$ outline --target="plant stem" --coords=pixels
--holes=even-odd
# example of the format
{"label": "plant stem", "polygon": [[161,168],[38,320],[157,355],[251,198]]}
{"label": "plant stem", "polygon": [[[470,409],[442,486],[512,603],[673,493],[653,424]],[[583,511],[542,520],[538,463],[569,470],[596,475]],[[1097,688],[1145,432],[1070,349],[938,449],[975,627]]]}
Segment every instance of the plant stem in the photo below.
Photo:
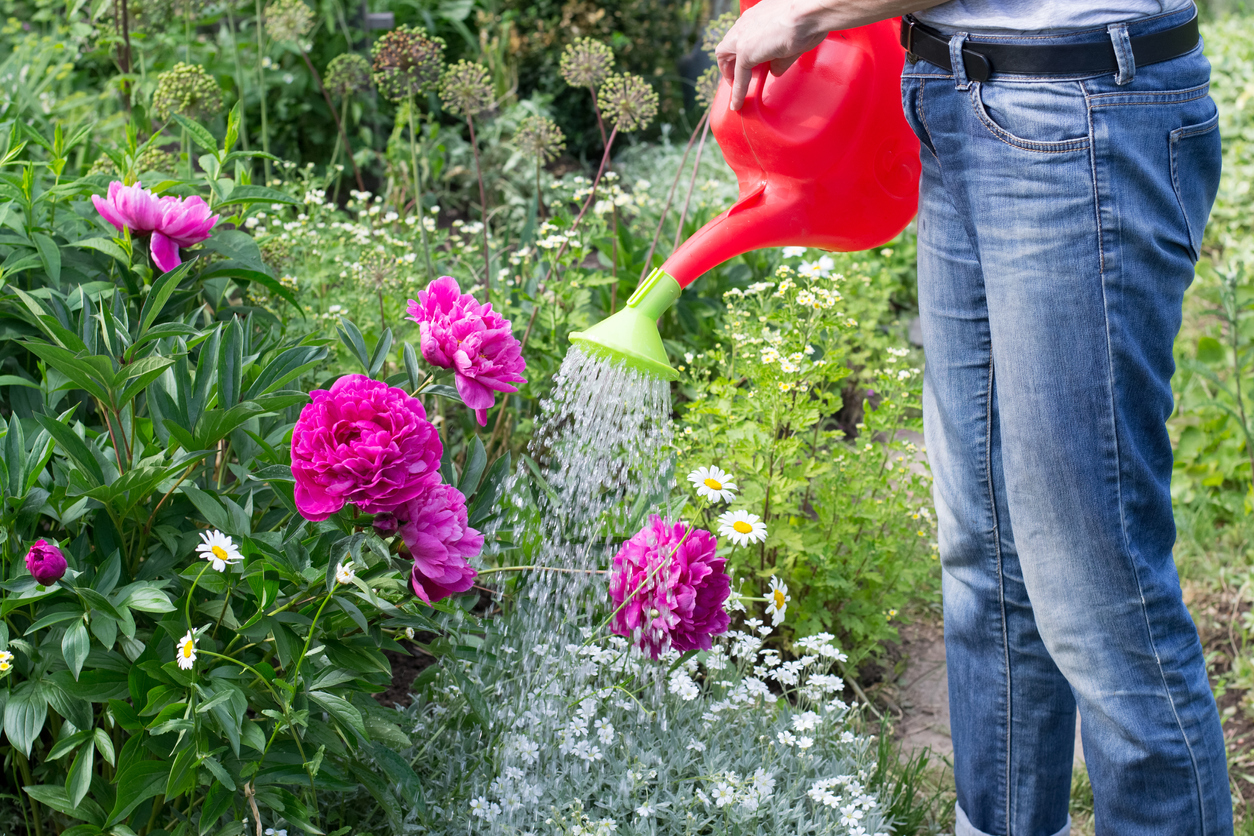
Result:
{"label": "plant stem", "polygon": [[618,239],[619,235],[617,209],[616,205],[612,205],[612,226],[613,230],[612,245],[612,273],[613,281],[611,285],[610,314],[613,314],[616,310],[616,301],[618,278]]}
{"label": "plant stem", "polygon": [[484,283],[485,287],[485,303],[491,303],[491,278],[490,255],[488,240],[488,211],[480,158],[474,127],[473,118],[467,114],[467,122],[469,129],[471,145],[474,155],[480,198],[483,248],[485,267]]}
{"label": "plant stem", "polygon": [[353,155],[352,149],[341,120],[335,109],[329,94],[325,88],[319,75],[306,52],[302,49],[301,54],[318,87],[322,94],[330,112],[336,124],[339,138],[343,143],[355,177],[359,191],[365,191],[363,180]]}
{"label": "plant stem", "polygon": [[[261,0],[255,0],[257,34],[258,62],[257,66],[259,85],[261,116],[262,149],[265,153],[270,154],[268,130],[268,111],[266,97],[266,86],[264,62],[265,54],[264,20]],[[263,168],[265,181],[264,185],[269,187],[271,176],[271,164],[269,159],[265,159]]]}
{"label": "plant stem", "polygon": [[[26,757],[14,749],[19,770],[21,771],[24,785],[29,786],[35,785]],[[43,832],[39,805],[33,797],[27,796],[31,811],[36,836],[42,836]]]}
{"label": "plant stem", "polygon": [[228,0],[226,7],[227,24],[231,39],[232,52],[235,69],[235,80],[238,90],[238,98],[241,104],[240,109],[239,133],[242,149],[248,151],[249,145],[246,121],[246,96],[245,77],[239,55],[239,50],[233,12],[234,0]]}
{"label": "plant stem", "polygon": [[190,633],[193,629],[190,617],[190,612],[193,593],[199,582],[199,581],[211,564],[206,562],[197,576],[188,592],[187,602],[185,606],[185,619]]}
{"label": "plant stem", "polygon": [[415,189],[414,210],[418,215],[418,225],[422,242],[428,282],[433,281],[434,277],[430,256],[428,240],[425,224],[426,215],[422,200],[422,182],[417,160],[417,144],[414,123],[414,112],[415,108],[414,97],[412,93],[408,96],[408,115],[411,144],[411,164],[413,171]]}
{"label": "plant stem", "polygon": [[536,190],[538,213],[541,220],[545,220],[546,213],[542,195],[541,180],[541,163],[538,157],[536,165]]}
{"label": "plant stem", "polygon": [[710,121],[707,117],[703,128],[684,205],[677,228],[672,248],[672,252],[679,247],[690,203],[701,161],[704,145],[709,132]]}
{"label": "plant stem", "polygon": [[697,138],[709,116],[710,111],[708,108],[690,136],[683,157],[674,177],[663,209],[658,221],[653,238],[640,275],[640,281],[643,281],[652,267],[652,258],[667,216],[680,179],[687,162],[688,157]]}
{"label": "plant stem", "polygon": [[589,88],[600,134],[602,141],[604,147],[608,145],[606,134],[595,87],[589,85]]}

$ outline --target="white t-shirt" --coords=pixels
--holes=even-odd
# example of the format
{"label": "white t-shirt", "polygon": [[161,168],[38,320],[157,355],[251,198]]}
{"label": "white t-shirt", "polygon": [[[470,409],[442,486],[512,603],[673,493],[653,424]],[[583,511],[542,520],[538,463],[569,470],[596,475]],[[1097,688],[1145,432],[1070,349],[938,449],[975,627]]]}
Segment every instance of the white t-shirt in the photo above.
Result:
{"label": "white t-shirt", "polygon": [[1103,27],[1108,24],[1176,11],[1193,6],[1193,0],[951,0],[915,14],[916,18],[925,24],[952,31],[983,32],[1018,31],[1022,32],[1061,31]]}

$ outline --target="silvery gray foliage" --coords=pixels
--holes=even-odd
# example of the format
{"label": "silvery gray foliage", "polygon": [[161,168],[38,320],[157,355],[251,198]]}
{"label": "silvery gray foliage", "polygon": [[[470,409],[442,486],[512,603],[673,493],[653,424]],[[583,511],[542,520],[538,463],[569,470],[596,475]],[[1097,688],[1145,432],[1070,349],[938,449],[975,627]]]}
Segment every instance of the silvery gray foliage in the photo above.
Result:
{"label": "silvery gray foliage", "polygon": [[[850,730],[854,712],[838,696],[844,685],[834,666],[843,656],[823,634],[800,641],[801,659],[786,661],[761,643],[772,628],[750,619],[745,627],[719,639],[711,651],[681,656],[674,652],[656,662],[631,649],[622,637],[603,637],[591,630],[582,645],[515,647],[503,636],[484,645],[502,663],[493,670],[464,664],[464,670],[445,670],[428,698],[406,710],[418,745],[414,765],[423,781],[429,815],[415,833],[467,833],[485,836],[718,834],[881,836],[890,830],[875,796],[865,786],[874,768],[874,741]],[[547,686],[512,705],[497,705],[520,653],[533,654],[547,677]],[[494,716],[488,729],[469,723],[476,706]]]}

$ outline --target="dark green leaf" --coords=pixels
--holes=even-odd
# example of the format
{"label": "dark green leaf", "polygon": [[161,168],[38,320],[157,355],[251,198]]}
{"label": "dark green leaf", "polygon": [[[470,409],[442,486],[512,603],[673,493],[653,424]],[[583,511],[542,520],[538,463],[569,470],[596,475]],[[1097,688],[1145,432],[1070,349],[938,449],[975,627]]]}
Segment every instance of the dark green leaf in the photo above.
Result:
{"label": "dark green leaf", "polygon": [[140,312],[139,325],[136,337],[143,336],[163,309],[169,299],[189,270],[192,262],[185,262],[175,269],[161,275],[154,283],[147,295]]}
{"label": "dark green leaf", "polygon": [[365,737],[367,733],[359,710],[346,700],[328,692],[315,690],[308,692],[309,698],[323,708],[334,718],[343,725],[355,731]]}
{"label": "dark green leaf", "polygon": [[227,329],[226,339],[223,343],[221,356],[218,369],[218,406],[224,410],[229,409],[238,403],[242,386],[243,358],[243,344],[244,338],[242,325],[239,318],[233,318]]}
{"label": "dark green leaf", "polygon": [[415,350],[411,344],[407,342],[403,346],[403,355],[404,363],[409,380],[411,390],[417,390],[421,383],[424,377],[421,373]]}
{"label": "dark green leaf", "polygon": [[71,806],[75,807],[79,806],[89,790],[94,762],[95,745],[93,741],[89,741],[80,747],[67,776],[66,790]]}
{"label": "dark green leaf", "polygon": [[4,731],[10,743],[25,755],[29,756],[32,744],[39,735],[44,725],[47,711],[47,698],[45,686],[41,683],[28,680],[17,685],[11,693],[4,709]]}
{"label": "dark green leaf", "polygon": [[85,624],[81,618],[66,629],[62,642],[62,650],[63,656],[69,669],[77,680],[89,653],[90,647],[90,639]]}
{"label": "dark green leaf", "polygon": [[387,357],[393,343],[393,336],[390,328],[386,328],[381,336],[369,361],[368,376],[375,377],[386,363]]}
{"label": "dark green leaf", "polygon": [[103,253],[113,258],[125,267],[130,267],[130,260],[123,249],[107,237],[94,237],[74,242],[68,245],[78,248],[95,250]]}
{"label": "dark green leaf", "polygon": [[31,237],[36,246],[40,260],[54,286],[60,283],[61,273],[61,256],[60,251],[55,242],[47,235],[37,232],[32,233]]}
{"label": "dark green leaf", "polygon": [[472,448],[466,461],[457,488],[464,496],[472,496],[477,488],[487,463],[487,455],[481,439],[475,436]]}
{"label": "dark green leaf", "polygon": [[48,415],[40,413],[33,416],[53,438],[58,448],[69,457],[96,486],[104,484],[104,474],[99,463],[89,449],[86,442],[75,434],[71,428]]}
{"label": "dark green leaf", "polygon": [[137,806],[146,799],[160,794],[165,787],[170,769],[169,762],[153,761],[137,761],[129,764],[115,776],[114,783],[118,791],[114,807],[109,816],[109,823],[119,823]]}
{"label": "dark green leaf", "polygon": [[213,136],[208,129],[198,123],[179,114],[174,114],[172,119],[187,131],[189,136],[198,147],[212,154],[218,152],[218,146]]}
{"label": "dark green leaf", "polygon": [[251,185],[236,185],[228,198],[217,205],[222,206],[234,204],[264,203],[271,204],[275,203],[296,206],[300,205],[300,201],[282,192],[261,186]]}

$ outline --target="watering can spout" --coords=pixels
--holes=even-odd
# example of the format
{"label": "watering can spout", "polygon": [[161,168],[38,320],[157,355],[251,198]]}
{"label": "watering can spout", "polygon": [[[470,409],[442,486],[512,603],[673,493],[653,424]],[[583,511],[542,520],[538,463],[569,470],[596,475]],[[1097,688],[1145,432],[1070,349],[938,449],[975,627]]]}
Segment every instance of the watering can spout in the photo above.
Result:
{"label": "watering can spout", "polygon": [[751,250],[777,246],[802,246],[834,251],[858,251],[878,246],[897,236],[917,211],[920,147],[901,110],[899,80],[904,57],[894,20],[832,33],[779,77],[770,76],[765,65],[757,67],[743,108],[730,111],[730,86],[723,81],[711,107],[710,128],[739,182],[740,194],[734,205],[701,228],[643,281],[624,309],[586,331],[571,335],[572,342],[664,378],[674,379],[655,321],[689,284],[720,263]]}

